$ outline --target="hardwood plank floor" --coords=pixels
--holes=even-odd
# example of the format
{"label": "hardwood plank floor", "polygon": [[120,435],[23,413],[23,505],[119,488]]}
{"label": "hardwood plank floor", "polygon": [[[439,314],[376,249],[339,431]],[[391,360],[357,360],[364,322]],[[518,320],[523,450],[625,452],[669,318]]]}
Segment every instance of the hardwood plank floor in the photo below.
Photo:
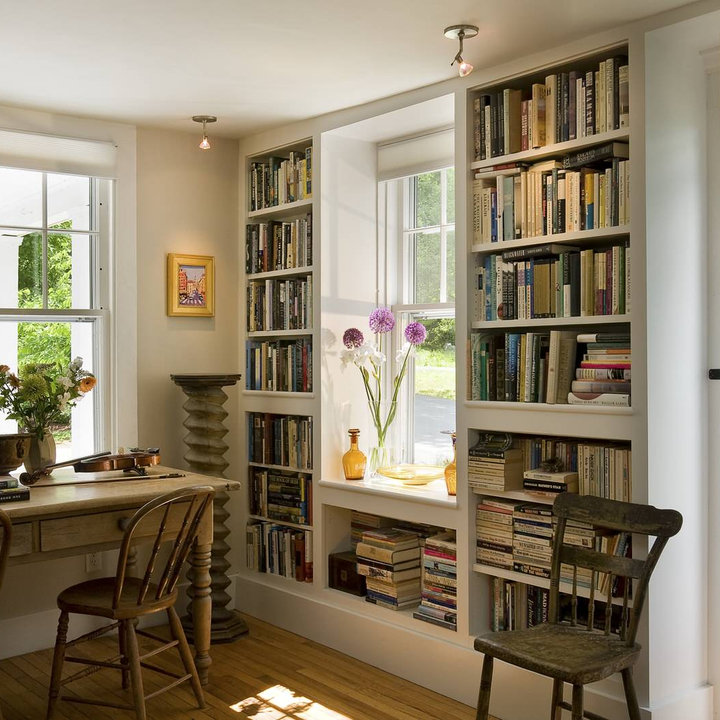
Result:
{"label": "hardwood plank floor", "polygon": [[[233,643],[213,645],[210,684],[204,688],[206,707],[198,710],[188,683],[146,703],[150,720],[474,720],[474,709],[306,639],[247,616],[250,634]],[[45,713],[52,649],[0,661],[0,702],[5,720],[43,720]],[[130,703],[129,691],[121,691],[118,671],[104,670],[71,684],[68,692],[119,702]],[[134,712],[60,702],[56,716],[60,720],[133,720]],[[95,657],[107,657],[116,652],[115,638],[105,637],[74,650],[75,654],[91,654]],[[169,670],[180,671],[180,665],[173,650],[153,658],[151,662]],[[160,687],[167,678],[145,670],[143,676],[146,694]],[[66,664],[65,675],[77,668]],[[141,639],[141,647],[152,647],[146,641]]]}

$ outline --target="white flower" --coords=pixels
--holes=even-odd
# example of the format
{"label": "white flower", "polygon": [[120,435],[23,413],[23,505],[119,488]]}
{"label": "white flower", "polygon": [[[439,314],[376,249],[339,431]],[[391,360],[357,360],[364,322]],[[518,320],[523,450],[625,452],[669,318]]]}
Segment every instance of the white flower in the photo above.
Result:
{"label": "white flower", "polygon": [[82,357],[78,356],[70,363],[70,368],[71,368],[76,371],[80,369],[82,367],[83,361]]}
{"label": "white flower", "polygon": [[57,379],[58,384],[67,389],[73,385],[73,383],[72,379],[66,376],[62,376]]}
{"label": "white flower", "polygon": [[395,358],[395,363],[401,363],[404,359],[410,346],[410,342],[405,342],[403,346],[397,351]]}
{"label": "white flower", "polygon": [[343,349],[340,354],[340,358],[342,362],[344,367],[351,363],[357,364],[358,349]]}

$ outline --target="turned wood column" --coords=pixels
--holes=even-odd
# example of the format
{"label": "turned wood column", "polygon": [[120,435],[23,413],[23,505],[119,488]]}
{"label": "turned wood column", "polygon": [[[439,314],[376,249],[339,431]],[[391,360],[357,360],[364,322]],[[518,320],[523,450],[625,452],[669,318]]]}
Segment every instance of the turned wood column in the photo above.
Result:
{"label": "turned wood column", "polygon": [[[228,398],[222,387],[235,385],[242,375],[236,374],[172,374],[171,379],[182,388],[188,398],[182,407],[189,413],[183,424],[188,431],[183,440],[189,448],[183,457],[192,470],[201,474],[223,477],[228,463],[223,457],[228,447],[223,439],[228,431],[223,422],[229,413],[222,406]],[[211,642],[229,642],[248,632],[248,626],[236,610],[227,607],[231,599],[225,589],[232,583],[226,575],[230,565],[226,558],[229,548],[226,539],[229,533],[226,522],[230,515],[224,507],[228,500],[227,492],[218,491],[215,496],[213,509],[214,537],[212,548],[210,570],[210,585],[212,593],[212,603]],[[187,591],[191,601],[188,607],[188,613],[182,620],[188,636],[193,637],[192,609],[194,598],[194,582]],[[192,566],[188,574],[192,581],[194,570]]]}

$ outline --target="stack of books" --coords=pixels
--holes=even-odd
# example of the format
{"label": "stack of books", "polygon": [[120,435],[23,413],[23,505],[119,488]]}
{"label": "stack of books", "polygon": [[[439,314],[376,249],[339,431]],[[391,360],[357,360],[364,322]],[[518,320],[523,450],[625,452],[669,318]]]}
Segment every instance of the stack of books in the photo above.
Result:
{"label": "stack of books", "polygon": [[576,371],[576,378],[572,383],[571,390],[568,396],[568,403],[577,405],[584,404],[629,407],[631,395],[631,356],[630,335],[626,333],[591,333],[578,335],[577,343],[586,343],[586,349]]}
{"label": "stack of books", "polygon": [[426,538],[423,551],[422,600],[417,610],[413,613],[413,617],[455,631],[457,630],[457,548],[455,534],[451,530]]}
{"label": "stack of books", "polygon": [[549,579],[552,555],[553,521],[551,508],[546,505],[531,503],[523,503],[514,508],[513,515],[513,567],[515,571]]}
{"label": "stack of books", "polygon": [[522,451],[516,447],[505,450],[494,450],[476,446],[469,449],[468,468],[468,481],[470,486],[481,490],[504,491],[522,489]]}
{"label": "stack of books", "polygon": [[353,551],[362,539],[362,535],[364,531],[385,527],[391,527],[396,523],[393,519],[355,510],[351,510],[351,543]]}
{"label": "stack of books", "polygon": [[513,511],[522,503],[483,497],[477,507],[476,514],[476,559],[480,564],[513,570]]}
{"label": "stack of books", "polygon": [[367,601],[394,610],[404,609],[417,606],[421,597],[420,563],[421,551],[418,534],[399,528],[379,528],[364,531],[356,549],[358,559],[357,572],[366,576]]}
{"label": "stack of books", "polygon": [[573,471],[565,471],[551,472],[545,471],[540,468],[523,471],[523,486],[524,490],[531,493],[548,497],[553,497],[562,492],[570,492],[577,493],[579,488],[579,477],[577,472]]}

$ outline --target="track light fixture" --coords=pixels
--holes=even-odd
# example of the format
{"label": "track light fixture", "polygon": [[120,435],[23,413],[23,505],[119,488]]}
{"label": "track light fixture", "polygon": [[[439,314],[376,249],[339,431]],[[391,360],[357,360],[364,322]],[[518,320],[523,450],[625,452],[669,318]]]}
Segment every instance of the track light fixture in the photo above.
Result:
{"label": "track light fixture", "polygon": [[464,39],[475,37],[480,29],[476,26],[467,24],[460,24],[446,27],[443,34],[450,39],[457,39],[459,42],[459,49],[450,65],[458,64],[458,72],[460,77],[465,77],[473,71],[473,66],[464,60],[462,56]]}
{"label": "track light fixture", "polygon": [[203,133],[202,140],[199,145],[200,149],[206,150],[211,148],[207,135],[206,128],[206,123],[212,123],[217,121],[217,117],[209,115],[197,115],[192,117],[192,120],[199,123],[202,123],[203,129]]}

